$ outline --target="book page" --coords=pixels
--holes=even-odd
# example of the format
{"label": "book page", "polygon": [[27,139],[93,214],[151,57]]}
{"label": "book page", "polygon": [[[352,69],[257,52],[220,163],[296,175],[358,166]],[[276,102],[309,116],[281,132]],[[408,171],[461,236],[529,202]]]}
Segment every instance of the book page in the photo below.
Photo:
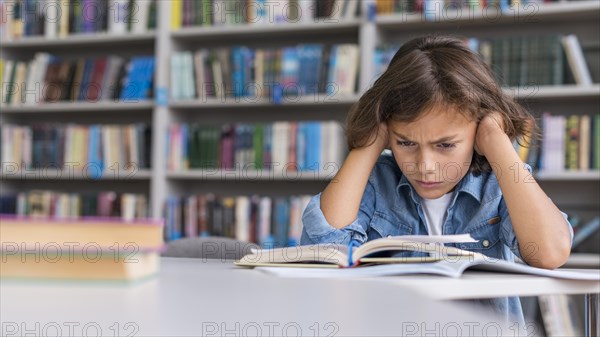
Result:
{"label": "book page", "polygon": [[381,240],[400,239],[414,242],[427,243],[453,243],[474,242],[478,242],[469,234],[457,234],[455,235],[411,235],[395,236],[387,238],[384,238]]}
{"label": "book page", "polygon": [[330,263],[341,266],[348,266],[347,246],[338,244],[329,243],[327,244],[322,244],[295,246],[265,249],[251,249],[252,253],[245,256],[237,264],[249,266],[267,263],[287,263],[310,262],[315,262]]}
{"label": "book page", "polygon": [[457,235],[439,235],[435,236],[423,235],[407,235],[382,238],[366,242],[352,252],[353,260],[357,261],[361,258],[373,253],[385,251],[401,250],[405,250],[426,252],[432,255],[470,255],[473,253],[454,247],[444,246],[445,243],[478,242],[468,234],[461,234]]}

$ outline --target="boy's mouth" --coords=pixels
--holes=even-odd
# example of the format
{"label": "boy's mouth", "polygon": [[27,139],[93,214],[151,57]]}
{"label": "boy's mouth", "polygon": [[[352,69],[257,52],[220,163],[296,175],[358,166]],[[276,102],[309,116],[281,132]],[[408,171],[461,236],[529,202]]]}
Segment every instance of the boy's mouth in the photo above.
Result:
{"label": "boy's mouth", "polygon": [[422,187],[427,188],[431,188],[439,186],[441,183],[442,182],[424,181],[416,180],[417,183]]}

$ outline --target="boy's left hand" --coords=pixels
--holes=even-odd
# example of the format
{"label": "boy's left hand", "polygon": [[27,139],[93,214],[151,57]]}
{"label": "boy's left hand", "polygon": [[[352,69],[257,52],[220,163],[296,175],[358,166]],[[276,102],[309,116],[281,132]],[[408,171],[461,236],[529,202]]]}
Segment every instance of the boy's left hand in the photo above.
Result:
{"label": "boy's left hand", "polygon": [[475,150],[479,155],[485,156],[488,148],[495,143],[495,139],[499,136],[508,137],[504,130],[504,123],[501,114],[497,112],[493,112],[484,117],[479,123],[477,128],[475,140]]}

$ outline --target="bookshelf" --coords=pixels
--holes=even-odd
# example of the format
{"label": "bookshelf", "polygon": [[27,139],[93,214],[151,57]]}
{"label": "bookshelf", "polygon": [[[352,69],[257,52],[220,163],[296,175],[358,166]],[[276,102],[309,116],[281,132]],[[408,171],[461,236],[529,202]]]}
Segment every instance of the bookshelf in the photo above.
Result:
{"label": "bookshelf", "polygon": [[[98,182],[115,183],[106,185],[126,193],[127,189],[148,194],[150,215],[161,218],[166,197],[195,193],[216,192],[233,195],[258,191],[273,195],[314,194],[324,187],[336,171],[304,172],[276,172],[256,170],[208,170],[194,169],[171,172],[166,167],[167,155],[165,149],[168,126],[174,123],[220,124],[233,122],[318,121],[332,120],[343,121],[348,110],[376,77],[373,61],[376,47],[382,43],[400,43],[420,34],[439,32],[479,38],[487,38],[554,33],[576,34],[581,41],[595,85],[587,86],[568,84],[553,86],[512,87],[504,89],[520,100],[537,115],[549,110],[552,114],[599,114],[600,108],[597,103],[600,96],[600,66],[599,25],[600,4],[596,1],[585,1],[530,4],[520,10],[512,9],[503,13],[488,9],[454,11],[450,9],[433,18],[417,13],[371,15],[375,1],[360,1],[360,16],[352,19],[321,19],[310,22],[267,25],[191,26],[171,29],[171,1],[158,1],[156,28],[140,33],[115,34],[103,33],[77,34],[51,39],[38,36],[2,41],[1,56],[5,59],[31,60],[36,52],[43,51],[65,58],[89,57],[113,54],[128,57],[135,55],[153,55],[156,61],[154,76],[154,98],[137,101],[58,102],[50,104],[10,105],[0,107],[0,122],[30,124],[37,121],[61,123],[146,123],[152,126],[151,168],[123,176],[110,177],[110,172],[100,180],[87,179],[83,174],[68,175],[49,170],[1,172],[2,189],[12,191],[35,189],[41,186],[55,186],[52,180],[57,180],[70,190],[84,189],[92,191],[100,187]],[[170,100],[170,65],[172,52],[246,45],[252,48],[279,48],[306,43],[356,43],[360,52],[356,94],[346,95],[318,94],[295,98],[284,97],[279,104],[265,97],[255,100],[227,97],[223,100],[214,98]],[[535,176],[552,198],[568,211],[581,212],[587,216],[597,215],[599,171],[570,171],[549,173],[541,171]]]}
{"label": "bookshelf", "polygon": [[156,39],[156,32],[152,31],[142,33],[131,33],[123,35],[117,35],[106,33],[75,33],[63,38],[48,39],[42,36],[32,36],[24,37],[18,40],[3,41],[3,49],[30,49],[49,48],[72,47],[81,47],[112,46],[116,45],[127,46],[131,44],[153,43]]}
{"label": "bookshelf", "polygon": [[590,86],[568,85],[529,87],[510,87],[505,89],[505,91],[517,98],[524,101],[533,100],[537,100],[552,101],[557,100],[572,99],[576,100],[581,99],[596,99],[600,94],[600,85],[596,84]]}
{"label": "bookshelf", "polygon": [[305,182],[310,181],[330,181],[338,171],[334,169],[326,171],[301,171],[285,172],[273,170],[241,170],[189,170],[168,172],[167,177],[171,179],[186,180],[237,181],[286,181],[290,182],[297,181]]}
{"label": "bookshelf", "polygon": [[285,23],[274,26],[262,25],[243,25],[219,27],[183,27],[175,31],[171,31],[171,38],[178,41],[191,40],[195,42],[208,41],[225,38],[237,38],[267,40],[273,38],[281,38],[292,39],[323,36],[324,35],[351,34],[356,35],[361,25],[359,18],[350,20],[320,20],[310,23]]}
{"label": "bookshelf", "polygon": [[324,108],[334,106],[345,107],[349,107],[359,100],[359,96],[331,96],[319,94],[308,97],[288,98],[283,98],[282,103],[276,104],[271,100],[265,98],[250,101],[242,98],[236,101],[220,101],[219,99],[209,98],[202,100],[187,100],[173,101],[168,106],[173,110],[194,109],[192,110],[235,109],[256,109],[273,108],[281,110],[297,107],[315,107]]}
{"label": "bookshelf", "polygon": [[48,104],[12,106],[7,106],[2,108],[2,114],[8,115],[29,114],[42,114],[46,113],[50,114],[57,113],[69,113],[76,114],[82,112],[101,112],[105,113],[116,112],[146,112],[151,111],[154,107],[154,102],[150,101],[128,102],[103,102],[59,102]]}
{"label": "bookshelf", "polygon": [[445,6],[439,11],[432,11],[431,17],[426,18],[420,13],[381,14],[376,17],[375,22],[381,30],[397,31],[397,29],[412,29],[421,31],[426,30],[445,28],[452,28],[458,25],[466,25],[470,28],[485,26],[508,26],[517,23],[563,23],[567,21],[585,19],[592,19],[596,17],[595,13],[598,9],[598,4],[593,1],[579,1],[565,2],[541,3],[530,2],[521,7],[508,8],[504,11],[500,11],[498,7],[482,8],[476,7],[471,9],[467,8],[458,9],[453,6]]}
{"label": "bookshelf", "polygon": [[147,180],[151,179],[151,171],[145,169],[141,170],[129,171],[124,170],[120,171],[115,170],[113,171],[109,170],[100,177],[96,178],[92,172],[88,173],[74,170],[54,169],[47,168],[45,169],[18,170],[8,172],[5,170],[0,175],[3,180],[20,180],[41,181],[64,180],[78,180],[82,181],[89,180]]}

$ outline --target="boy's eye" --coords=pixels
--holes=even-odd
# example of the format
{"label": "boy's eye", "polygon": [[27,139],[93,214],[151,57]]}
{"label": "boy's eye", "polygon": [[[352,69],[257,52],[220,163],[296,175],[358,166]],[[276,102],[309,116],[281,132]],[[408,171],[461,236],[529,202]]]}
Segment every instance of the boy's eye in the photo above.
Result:
{"label": "boy's eye", "polygon": [[415,143],[414,142],[406,141],[397,141],[397,144],[404,147],[409,147],[415,145]]}
{"label": "boy's eye", "polygon": [[438,144],[439,147],[443,149],[449,149],[455,147],[455,144],[451,143],[442,143]]}

